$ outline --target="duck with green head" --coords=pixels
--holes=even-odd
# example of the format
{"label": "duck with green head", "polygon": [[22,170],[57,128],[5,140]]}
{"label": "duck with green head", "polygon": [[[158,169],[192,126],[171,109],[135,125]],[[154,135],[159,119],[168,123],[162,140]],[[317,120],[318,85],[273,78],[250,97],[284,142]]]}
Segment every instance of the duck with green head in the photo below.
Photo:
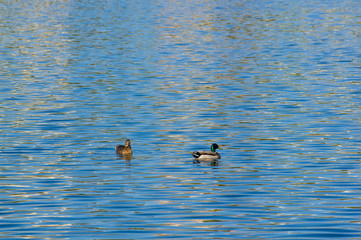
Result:
{"label": "duck with green head", "polygon": [[217,145],[219,144],[213,143],[211,146],[211,151],[194,151],[192,154],[195,159],[200,160],[214,160],[221,159],[220,153],[216,152],[216,149],[222,149]]}

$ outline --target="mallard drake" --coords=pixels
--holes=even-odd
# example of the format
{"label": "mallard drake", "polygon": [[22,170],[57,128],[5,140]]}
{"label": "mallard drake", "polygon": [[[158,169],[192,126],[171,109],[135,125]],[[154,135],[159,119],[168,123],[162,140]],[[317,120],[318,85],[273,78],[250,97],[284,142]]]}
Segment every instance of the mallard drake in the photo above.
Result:
{"label": "mallard drake", "polygon": [[218,148],[220,149],[218,145],[215,143],[214,142],[211,146],[211,151],[195,151],[191,154],[193,155],[195,159],[200,160],[214,160],[221,159],[221,158],[220,154],[215,150]]}
{"label": "mallard drake", "polygon": [[132,154],[132,150],[130,145],[130,141],[128,138],[125,142],[125,146],[123,145],[118,145],[115,147],[116,151],[117,154],[124,155],[130,155]]}

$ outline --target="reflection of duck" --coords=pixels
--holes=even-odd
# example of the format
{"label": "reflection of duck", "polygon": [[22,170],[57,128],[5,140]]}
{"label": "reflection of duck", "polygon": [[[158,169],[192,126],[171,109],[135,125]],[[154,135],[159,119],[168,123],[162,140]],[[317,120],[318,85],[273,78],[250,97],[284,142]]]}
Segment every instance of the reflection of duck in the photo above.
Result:
{"label": "reflection of duck", "polygon": [[195,151],[191,154],[198,160],[216,160],[221,158],[220,154],[217,152],[216,151],[217,148],[222,149],[215,143],[214,142],[211,146],[211,151]]}
{"label": "reflection of duck", "polygon": [[117,154],[124,155],[130,155],[132,154],[132,150],[130,145],[130,141],[128,138],[125,142],[125,146],[123,145],[118,145],[115,147],[116,151]]}

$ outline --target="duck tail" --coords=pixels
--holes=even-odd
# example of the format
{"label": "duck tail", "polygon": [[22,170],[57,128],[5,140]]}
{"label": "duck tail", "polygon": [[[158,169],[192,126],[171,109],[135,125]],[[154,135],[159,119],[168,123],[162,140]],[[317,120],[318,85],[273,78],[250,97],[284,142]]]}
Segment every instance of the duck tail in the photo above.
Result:
{"label": "duck tail", "polygon": [[197,151],[195,151],[192,153],[193,157],[198,158],[202,155]]}

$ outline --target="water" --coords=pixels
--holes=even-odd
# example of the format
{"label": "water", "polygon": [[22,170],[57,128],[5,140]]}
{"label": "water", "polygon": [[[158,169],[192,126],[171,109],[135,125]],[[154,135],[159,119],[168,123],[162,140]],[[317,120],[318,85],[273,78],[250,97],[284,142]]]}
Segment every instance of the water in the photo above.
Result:
{"label": "water", "polygon": [[[361,9],[358,1],[288,1],[284,0],[256,1],[86,1],[38,1],[7,1],[0,3],[1,82],[0,91],[0,238],[9,239],[248,239],[286,239],[359,238],[361,230],[360,112],[360,67],[360,23]],[[220,144],[222,159],[217,163],[194,163],[190,152],[196,149],[208,149],[213,142]],[[126,138],[131,139],[134,153],[130,162],[115,155],[115,144],[124,144]]]}

